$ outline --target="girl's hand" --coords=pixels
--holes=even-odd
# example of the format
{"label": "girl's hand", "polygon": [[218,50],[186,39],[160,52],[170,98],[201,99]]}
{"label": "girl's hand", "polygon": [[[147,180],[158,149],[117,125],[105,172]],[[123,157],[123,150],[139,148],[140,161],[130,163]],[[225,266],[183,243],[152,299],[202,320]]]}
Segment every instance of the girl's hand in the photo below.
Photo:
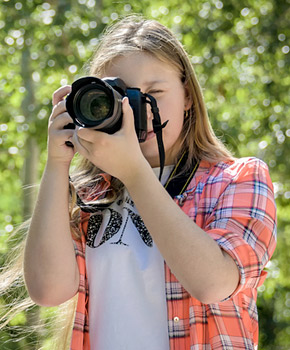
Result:
{"label": "girl's hand", "polygon": [[87,128],[76,128],[73,138],[73,143],[77,152],[89,160],[99,168],[113,176],[118,178],[124,183],[128,182],[137,170],[140,170],[144,166],[149,166],[141,151],[135,129],[133,112],[129,104],[128,98],[126,97],[122,100],[123,118],[121,129],[112,135],[102,132]]}
{"label": "girl's hand", "polygon": [[65,96],[72,91],[70,86],[63,86],[54,92],[52,101],[53,109],[49,119],[48,132],[48,161],[55,161],[69,165],[75,153],[74,148],[66,145],[66,141],[71,141],[74,131],[73,129],[64,129],[64,127],[70,123],[74,123],[72,119],[69,115],[66,110],[65,101]]}

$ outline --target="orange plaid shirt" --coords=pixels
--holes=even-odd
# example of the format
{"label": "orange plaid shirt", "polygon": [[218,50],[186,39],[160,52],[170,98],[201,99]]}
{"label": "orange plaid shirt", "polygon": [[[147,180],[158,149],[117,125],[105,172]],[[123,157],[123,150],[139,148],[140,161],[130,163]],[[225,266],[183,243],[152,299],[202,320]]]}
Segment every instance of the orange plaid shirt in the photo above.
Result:
{"label": "orange plaid shirt", "polygon": [[[168,315],[168,328],[170,344],[170,350],[236,350],[240,349],[251,350],[258,344],[258,317],[256,304],[257,288],[264,282],[266,275],[264,268],[274,251],[276,244],[276,210],[273,189],[267,166],[261,161],[255,158],[244,158],[229,162],[221,162],[214,164],[202,161],[195,175],[182,195],[176,196],[174,200],[190,218],[217,242],[221,249],[225,250],[235,261],[240,271],[240,279],[239,284],[233,294],[219,303],[203,304],[189,294],[181,285],[165,263],[165,281]],[[80,279],[79,296],[71,344],[71,350],[89,350],[88,301],[89,303],[88,282],[86,277],[85,256],[86,239],[84,234],[81,242],[75,242],[76,254],[80,272]],[[82,228],[85,234],[90,214],[85,213]],[[105,186],[110,186],[106,181]]]}

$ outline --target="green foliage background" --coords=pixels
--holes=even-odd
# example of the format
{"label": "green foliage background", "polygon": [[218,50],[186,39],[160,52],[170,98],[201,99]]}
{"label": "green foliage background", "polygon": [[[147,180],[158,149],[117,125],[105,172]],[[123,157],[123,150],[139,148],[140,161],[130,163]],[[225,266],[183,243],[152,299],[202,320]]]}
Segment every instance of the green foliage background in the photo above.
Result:
{"label": "green foliage background", "polygon": [[[269,166],[274,185],[278,211],[278,245],[272,261],[268,265],[269,276],[264,285],[259,290],[258,301],[260,321],[260,350],[290,349],[290,282],[289,275],[290,221],[290,117],[289,113],[290,97],[290,77],[289,73],[290,53],[290,0],[178,0],[156,1],[148,0],[137,1],[79,0],[40,1],[36,0],[5,0],[0,2],[0,234],[0,263],[9,247],[7,240],[17,226],[32,211],[22,187],[38,181],[45,163],[46,153],[47,120],[51,110],[51,95],[60,85],[69,84],[84,73],[82,67],[89,60],[102,31],[108,23],[130,13],[141,13],[150,18],[155,18],[172,29],[183,43],[190,55],[203,89],[212,124],[217,133],[238,157],[254,155],[264,160]],[[0,349],[33,349],[29,343],[31,335],[14,343],[13,338],[19,338],[18,326],[34,323],[26,315],[22,314],[13,320],[11,329],[0,332]],[[36,179],[31,172],[28,160],[36,149],[37,166]],[[49,344],[49,331],[41,336]],[[1,298],[0,305],[8,301]],[[27,196],[34,190],[30,189]]]}

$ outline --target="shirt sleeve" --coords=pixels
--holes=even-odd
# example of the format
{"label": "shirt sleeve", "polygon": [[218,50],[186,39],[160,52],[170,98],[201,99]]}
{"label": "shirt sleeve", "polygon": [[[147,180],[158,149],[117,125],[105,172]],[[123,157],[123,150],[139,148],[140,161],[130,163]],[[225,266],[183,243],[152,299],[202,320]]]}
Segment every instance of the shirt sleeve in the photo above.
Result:
{"label": "shirt sleeve", "polygon": [[230,255],[237,264],[240,274],[239,284],[234,292],[230,297],[235,295],[244,289],[251,288],[256,288],[262,284],[266,277],[266,272],[263,270],[273,253],[276,245],[276,208],[274,199],[273,186],[269,174],[267,165],[259,159],[253,158],[226,169],[228,182],[225,188],[217,199],[216,205],[208,217],[205,224],[205,231],[218,243],[220,247]]}

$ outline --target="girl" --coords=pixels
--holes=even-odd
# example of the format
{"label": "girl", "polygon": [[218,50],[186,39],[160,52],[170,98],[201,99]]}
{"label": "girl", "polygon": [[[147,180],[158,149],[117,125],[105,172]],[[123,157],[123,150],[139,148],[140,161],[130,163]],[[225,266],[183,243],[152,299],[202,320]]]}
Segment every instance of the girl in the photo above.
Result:
{"label": "girl", "polygon": [[[201,91],[189,59],[182,46],[169,30],[157,22],[136,17],[129,17],[112,26],[105,34],[91,63],[90,75],[100,78],[120,77],[128,87],[137,87],[156,98],[162,123],[169,121],[163,130],[165,165],[162,180],[158,181],[159,153],[153,126],[153,116],[149,106],[147,110],[148,131],[146,142],[139,144],[135,130],[133,113],[127,97],[122,100],[123,118],[121,129],[112,135],[88,128],[64,129],[72,120],[66,110],[65,97],[72,89],[68,86],[62,87],[53,94],[53,110],[49,120],[48,157],[26,244],[24,269],[26,284],[31,298],[38,304],[48,306],[59,305],[79,293],[71,344],[72,350],[153,349],[159,350],[172,349],[254,349],[258,342],[258,324],[256,303],[257,287],[263,283],[266,274],[263,270],[273,253],[276,240],[275,227],[275,206],[272,186],[267,167],[262,161],[254,158],[235,159],[215,136],[209,122]],[[70,164],[76,151],[83,159],[69,181]],[[91,210],[81,210],[74,199],[77,193]],[[67,141],[74,146],[68,148]]]}

